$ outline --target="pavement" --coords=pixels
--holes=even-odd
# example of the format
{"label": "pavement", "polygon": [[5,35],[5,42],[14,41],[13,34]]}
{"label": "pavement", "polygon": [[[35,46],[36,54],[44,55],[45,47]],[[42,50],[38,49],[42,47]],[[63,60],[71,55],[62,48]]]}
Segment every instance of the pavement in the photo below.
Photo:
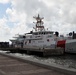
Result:
{"label": "pavement", "polygon": [[67,75],[67,74],[60,72],[50,69],[49,69],[35,65],[30,63],[19,60],[6,56],[0,54],[0,75]]}

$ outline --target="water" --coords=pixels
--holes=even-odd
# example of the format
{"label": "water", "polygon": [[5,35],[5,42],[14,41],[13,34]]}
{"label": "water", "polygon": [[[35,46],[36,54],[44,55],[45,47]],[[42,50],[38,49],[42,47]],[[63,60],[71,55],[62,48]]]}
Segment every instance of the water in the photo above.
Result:
{"label": "water", "polygon": [[52,63],[55,64],[60,65],[65,67],[72,68],[76,69],[76,55],[70,55],[72,54],[68,55],[70,54],[66,54],[62,56],[53,56],[45,58],[38,57],[34,57],[34,58],[39,60],[45,62],[52,64]]}
{"label": "water", "polygon": [[[57,56],[43,57],[39,57],[35,55],[30,55],[17,53],[9,53],[9,54],[21,57],[26,58],[31,58],[32,59],[41,61],[46,62],[51,64],[55,64],[63,66],[68,68],[72,68],[76,69],[76,55],[74,54],[66,54],[62,56]],[[7,53],[7,51],[0,51],[1,52]]]}
{"label": "water", "polygon": [[75,68],[76,70],[76,55],[65,55],[63,56],[53,57],[49,57],[47,60],[49,63],[52,62],[56,64],[61,65],[65,67],[71,68]]}

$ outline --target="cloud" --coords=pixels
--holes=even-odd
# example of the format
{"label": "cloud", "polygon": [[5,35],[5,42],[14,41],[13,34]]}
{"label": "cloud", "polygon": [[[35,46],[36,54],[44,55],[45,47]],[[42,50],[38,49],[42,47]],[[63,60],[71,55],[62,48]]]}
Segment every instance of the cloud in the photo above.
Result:
{"label": "cloud", "polygon": [[10,33],[10,28],[6,25],[7,21],[8,20],[4,17],[5,18],[0,19],[0,41],[7,41],[9,39]]}
{"label": "cloud", "polygon": [[[59,31],[61,33],[67,33],[71,31],[76,31],[75,26],[76,28],[76,9],[75,11],[76,4],[76,0],[0,0],[0,3],[10,3],[11,5],[11,7],[7,8],[6,11],[6,16],[4,13],[4,17],[1,19],[0,20],[0,31],[2,31],[2,36],[6,35],[7,34],[9,35],[6,37],[7,39],[13,36],[18,33],[23,34],[30,31],[31,30],[32,30],[33,25],[34,27],[33,21],[36,21],[33,18],[33,16],[35,16],[39,13],[41,17],[44,17],[44,24],[46,28],[49,28],[49,30]],[[12,23],[12,28],[11,26]]]}
{"label": "cloud", "polygon": [[11,0],[0,0],[0,4],[1,3],[5,4],[9,2]]}

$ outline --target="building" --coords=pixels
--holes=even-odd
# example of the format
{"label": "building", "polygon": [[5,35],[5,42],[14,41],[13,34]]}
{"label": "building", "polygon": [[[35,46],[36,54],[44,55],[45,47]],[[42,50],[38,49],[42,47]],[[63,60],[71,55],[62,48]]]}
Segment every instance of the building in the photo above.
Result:
{"label": "building", "polygon": [[8,48],[9,46],[9,42],[0,42],[0,48]]}

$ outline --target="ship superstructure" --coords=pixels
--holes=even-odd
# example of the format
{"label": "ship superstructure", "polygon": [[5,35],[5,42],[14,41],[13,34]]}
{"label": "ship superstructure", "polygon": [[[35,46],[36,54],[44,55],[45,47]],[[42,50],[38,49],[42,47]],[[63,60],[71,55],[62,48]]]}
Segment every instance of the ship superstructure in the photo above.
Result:
{"label": "ship superstructure", "polygon": [[56,47],[56,43],[55,38],[57,36],[55,36],[53,31],[51,31],[45,30],[45,27],[43,25],[43,20],[42,22],[43,17],[42,19],[39,15],[39,13],[37,17],[33,17],[36,19],[35,28],[34,26],[35,31],[32,31],[28,34],[26,34],[26,39],[25,37],[23,48],[26,48],[28,47],[31,48],[29,47],[34,48],[55,48]]}

